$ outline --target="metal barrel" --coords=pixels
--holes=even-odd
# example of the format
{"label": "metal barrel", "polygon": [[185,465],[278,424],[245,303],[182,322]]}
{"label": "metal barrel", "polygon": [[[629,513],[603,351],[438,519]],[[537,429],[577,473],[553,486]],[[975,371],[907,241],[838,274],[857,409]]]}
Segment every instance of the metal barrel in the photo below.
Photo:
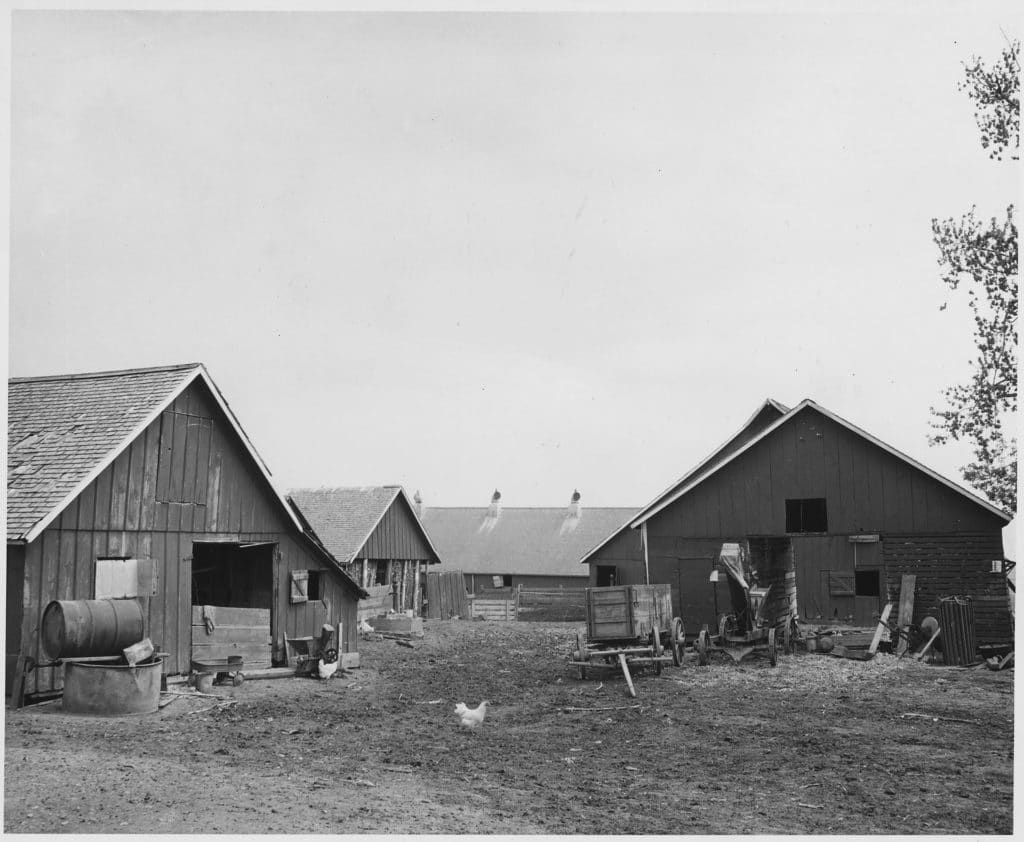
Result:
{"label": "metal barrel", "polygon": [[52,660],[74,657],[85,657],[120,654],[123,649],[141,640],[144,636],[144,621],[142,607],[135,599],[102,599],[89,600],[52,601],[47,606],[42,616],[41,643],[44,655]]}
{"label": "metal barrel", "polygon": [[966,666],[977,662],[977,647],[975,631],[973,602],[970,597],[953,596],[940,599],[939,609],[943,646],[942,650],[946,664],[951,665]]}

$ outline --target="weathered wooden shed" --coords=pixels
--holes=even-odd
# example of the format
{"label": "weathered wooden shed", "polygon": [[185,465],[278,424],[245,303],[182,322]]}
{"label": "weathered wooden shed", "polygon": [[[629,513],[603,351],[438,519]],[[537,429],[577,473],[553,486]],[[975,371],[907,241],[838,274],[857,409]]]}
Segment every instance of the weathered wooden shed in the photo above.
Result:
{"label": "weathered wooden shed", "polygon": [[554,587],[581,588],[587,585],[586,571],[578,564],[582,553],[607,534],[627,522],[637,511],[632,508],[583,508],[579,493],[574,492],[567,507],[502,507],[500,493],[496,491],[488,507],[432,507],[423,509],[421,515],[424,526],[442,555],[441,571],[459,570],[463,573],[470,593],[502,587]]}
{"label": "weathered wooden shed", "polygon": [[[63,376],[16,378],[9,381],[6,650],[9,675],[19,654],[44,663],[39,641],[41,616],[49,601],[123,597],[138,599],[144,608],[146,634],[169,656],[164,669],[171,674],[187,672],[193,657],[243,654],[248,668],[268,666],[285,656],[285,638],[317,635],[325,622],[339,625],[343,651],[355,651],[357,602],[365,593],[294,513],[202,364],[187,365]],[[25,690],[29,695],[61,688],[59,669],[41,668],[29,674]],[[311,583],[305,594],[295,592],[295,574]]]}
{"label": "weathered wooden shed", "polygon": [[304,521],[320,536],[326,548],[343,564],[350,574],[369,594],[360,607],[360,614],[374,615],[390,609],[413,610],[418,616],[422,605],[422,593],[426,567],[440,563],[440,558],[418,518],[414,506],[401,486],[337,487],[313,489],[294,489],[288,492],[289,499]]}
{"label": "weathered wooden shed", "polygon": [[595,585],[613,569],[619,583],[651,581],[673,585],[674,610],[679,611],[690,634],[706,623],[713,628],[730,600],[724,569],[713,582],[717,555],[723,542],[743,542],[755,562],[795,587],[795,609],[802,620],[814,623],[874,624],[885,601],[897,601],[903,574],[916,574],[915,622],[938,612],[938,600],[947,594],[973,597],[979,643],[1012,640],[1003,560],[1002,529],[1011,519],[1008,514],[808,399],[790,410],[775,402],[767,401],[736,435],[583,557]]}

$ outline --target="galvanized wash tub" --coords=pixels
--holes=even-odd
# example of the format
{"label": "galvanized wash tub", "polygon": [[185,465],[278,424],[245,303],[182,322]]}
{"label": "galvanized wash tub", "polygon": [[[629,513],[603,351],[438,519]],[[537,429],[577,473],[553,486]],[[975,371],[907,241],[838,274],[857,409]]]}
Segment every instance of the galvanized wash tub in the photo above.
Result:
{"label": "galvanized wash tub", "polygon": [[154,657],[134,666],[128,666],[119,656],[101,660],[81,661],[68,660],[64,664],[63,711],[96,715],[116,715],[152,713],[158,710],[163,662],[163,656]]}

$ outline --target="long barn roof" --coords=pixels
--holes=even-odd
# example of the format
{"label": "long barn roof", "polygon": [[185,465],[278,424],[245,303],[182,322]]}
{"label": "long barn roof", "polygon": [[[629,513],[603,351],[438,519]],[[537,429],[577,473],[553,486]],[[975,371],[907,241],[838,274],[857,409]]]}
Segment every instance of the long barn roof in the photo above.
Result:
{"label": "long barn roof", "polygon": [[426,508],[420,517],[425,528],[437,547],[442,559],[442,569],[459,570],[465,573],[559,576],[582,576],[579,562],[584,551],[611,532],[618,531],[636,512],[637,508],[582,508],[578,518],[570,517],[567,508],[502,508],[496,518],[488,516],[488,508],[439,508]]}

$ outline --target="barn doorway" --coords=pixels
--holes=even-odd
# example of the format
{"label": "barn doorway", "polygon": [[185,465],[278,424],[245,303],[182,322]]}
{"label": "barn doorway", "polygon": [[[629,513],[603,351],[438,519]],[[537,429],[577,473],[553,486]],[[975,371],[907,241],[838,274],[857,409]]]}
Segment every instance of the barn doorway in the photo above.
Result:
{"label": "barn doorway", "polygon": [[192,661],[221,661],[230,656],[242,657],[247,669],[270,668],[272,661],[271,633],[276,543],[193,542],[192,566]]}

